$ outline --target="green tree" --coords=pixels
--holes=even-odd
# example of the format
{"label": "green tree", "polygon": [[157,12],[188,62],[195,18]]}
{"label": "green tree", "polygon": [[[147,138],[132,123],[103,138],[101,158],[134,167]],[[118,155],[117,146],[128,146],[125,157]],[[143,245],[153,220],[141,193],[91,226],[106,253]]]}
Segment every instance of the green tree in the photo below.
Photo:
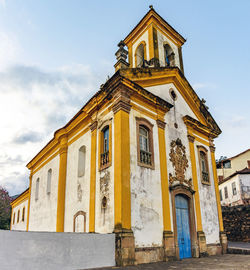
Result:
{"label": "green tree", "polygon": [[11,208],[10,204],[11,202],[11,198],[9,195],[8,191],[2,187],[0,187],[0,229],[4,229],[6,230],[10,229],[11,213]]}

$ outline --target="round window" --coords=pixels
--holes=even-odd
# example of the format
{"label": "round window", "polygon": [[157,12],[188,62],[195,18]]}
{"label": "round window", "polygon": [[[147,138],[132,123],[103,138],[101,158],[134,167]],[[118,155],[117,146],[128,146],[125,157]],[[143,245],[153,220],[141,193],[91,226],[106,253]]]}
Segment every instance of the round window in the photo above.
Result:
{"label": "round window", "polygon": [[171,98],[174,100],[178,99],[177,98],[177,96],[174,90],[172,88],[169,90]]}

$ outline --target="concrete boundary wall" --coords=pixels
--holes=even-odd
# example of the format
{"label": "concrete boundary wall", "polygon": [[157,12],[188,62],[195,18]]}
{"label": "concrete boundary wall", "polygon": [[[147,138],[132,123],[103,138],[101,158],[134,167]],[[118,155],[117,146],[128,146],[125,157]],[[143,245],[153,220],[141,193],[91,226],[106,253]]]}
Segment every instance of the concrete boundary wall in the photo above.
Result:
{"label": "concrete boundary wall", "polygon": [[115,266],[115,234],[109,234],[65,233],[41,232],[6,231],[0,230],[0,269],[3,270],[12,269],[19,270],[34,270],[47,269],[51,270],[58,269],[72,270],[111,266]]}

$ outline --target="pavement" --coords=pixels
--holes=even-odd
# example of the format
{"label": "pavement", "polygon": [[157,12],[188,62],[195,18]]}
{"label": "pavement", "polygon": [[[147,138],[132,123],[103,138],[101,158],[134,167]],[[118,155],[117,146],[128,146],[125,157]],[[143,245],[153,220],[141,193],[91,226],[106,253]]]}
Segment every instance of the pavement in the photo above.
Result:
{"label": "pavement", "polygon": [[242,242],[228,242],[228,253],[233,254],[241,254],[250,255],[250,243]]}
{"label": "pavement", "polygon": [[98,268],[98,270],[120,270],[118,269],[125,270],[153,270],[151,269],[158,270],[187,270],[197,269],[206,270],[220,270],[224,269],[229,270],[246,270],[244,269],[250,270],[250,255],[228,254],[217,256],[211,256],[203,258],[195,258],[185,259],[180,261],[170,262],[161,262],[146,264],[137,265],[137,266],[118,267]]}

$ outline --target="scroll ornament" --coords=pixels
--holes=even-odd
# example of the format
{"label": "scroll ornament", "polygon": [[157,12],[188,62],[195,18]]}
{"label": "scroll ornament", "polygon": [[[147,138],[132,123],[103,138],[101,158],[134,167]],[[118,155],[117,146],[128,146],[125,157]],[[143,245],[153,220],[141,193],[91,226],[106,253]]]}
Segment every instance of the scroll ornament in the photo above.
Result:
{"label": "scroll ornament", "polygon": [[170,144],[171,148],[169,156],[170,156],[170,160],[175,170],[175,176],[173,176],[170,172],[169,175],[169,181],[172,186],[174,182],[178,182],[183,185],[184,183],[188,185],[190,187],[192,187],[192,179],[186,179],[185,176],[186,169],[188,168],[188,160],[186,156],[186,152],[185,147],[182,143],[180,139],[178,138],[177,140],[173,140]]}

